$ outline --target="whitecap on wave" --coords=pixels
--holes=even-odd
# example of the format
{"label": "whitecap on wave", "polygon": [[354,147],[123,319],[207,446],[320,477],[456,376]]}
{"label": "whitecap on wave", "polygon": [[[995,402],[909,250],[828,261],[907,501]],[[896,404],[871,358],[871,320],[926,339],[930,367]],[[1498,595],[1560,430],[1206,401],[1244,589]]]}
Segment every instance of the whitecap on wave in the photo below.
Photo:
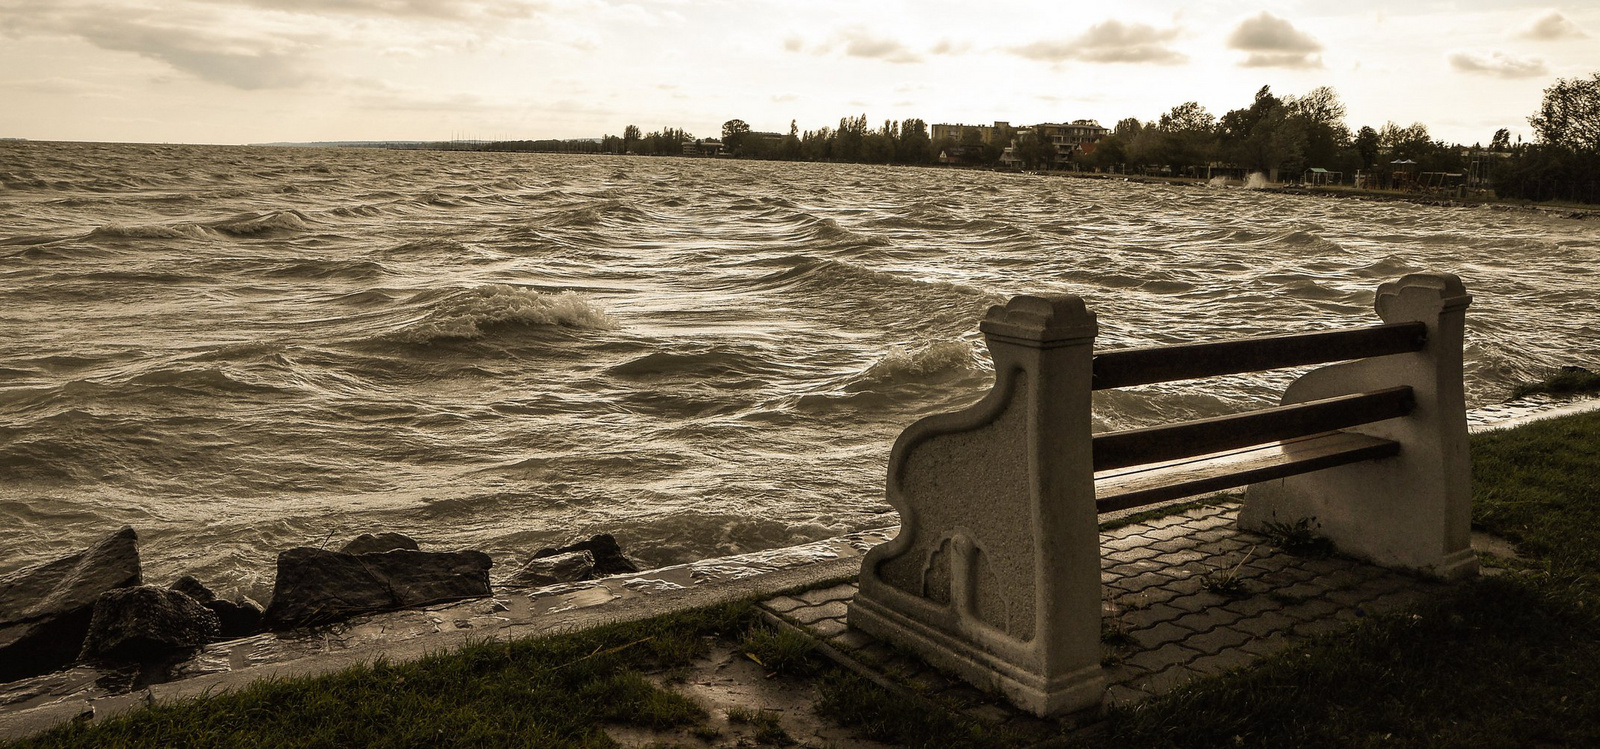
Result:
{"label": "whitecap on wave", "polygon": [[429,314],[388,337],[401,342],[418,343],[457,339],[477,339],[483,337],[488,329],[499,326],[551,326],[584,330],[610,330],[619,327],[614,319],[582,295],[569,291],[550,294],[500,283],[451,292],[432,304]]}

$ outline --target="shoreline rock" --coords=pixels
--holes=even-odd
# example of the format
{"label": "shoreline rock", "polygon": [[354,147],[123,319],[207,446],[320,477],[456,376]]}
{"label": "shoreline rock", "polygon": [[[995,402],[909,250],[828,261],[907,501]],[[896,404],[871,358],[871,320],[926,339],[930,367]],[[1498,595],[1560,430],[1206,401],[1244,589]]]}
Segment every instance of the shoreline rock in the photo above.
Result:
{"label": "shoreline rock", "polygon": [[0,578],[0,683],[47,673],[71,665],[81,652],[98,599],[109,591],[141,585],[143,581],[135,530],[126,526],[87,550]]}
{"label": "shoreline rock", "polygon": [[169,590],[187,595],[217,616],[221,625],[217,639],[229,639],[252,635],[262,631],[262,607],[254,601],[242,596],[232,601],[217,598],[211,590],[193,576],[185,575],[169,586]]}
{"label": "shoreline rock", "polygon": [[417,541],[405,535],[391,532],[375,534],[361,534],[344,545],[339,551],[348,554],[359,554],[382,553],[394,550],[402,550],[419,551],[420,547]]}
{"label": "shoreline rock", "polygon": [[273,596],[262,618],[265,628],[275,631],[327,624],[357,615],[491,595],[488,572],[494,561],[480,551],[426,552],[401,549],[380,553],[352,554],[299,546],[279,554]]}
{"label": "shoreline rock", "polygon": [[153,586],[139,586],[113,590],[102,594],[94,605],[92,619],[78,660],[101,659],[149,662],[169,657],[178,652],[195,649],[215,639],[222,629],[217,615],[185,593]]}
{"label": "shoreline rock", "polygon": [[640,572],[637,564],[626,556],[613,536],[609,534],[598,534],[587,540],[561,547],[549,547],[541,549],[513,576],[513,583],[518,585],[539,586],[592,579]]}

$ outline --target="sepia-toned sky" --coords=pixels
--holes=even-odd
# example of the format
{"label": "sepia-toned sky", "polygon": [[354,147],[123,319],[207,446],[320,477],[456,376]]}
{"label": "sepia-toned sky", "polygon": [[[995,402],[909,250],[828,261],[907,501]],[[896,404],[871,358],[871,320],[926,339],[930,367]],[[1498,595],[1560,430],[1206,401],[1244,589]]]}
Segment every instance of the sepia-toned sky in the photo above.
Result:
{"label": "sepia-toned sky", "polygon": [[1437,139],[1486,143],[1499,126],[1528,137],[1527,119],[1552,81],[1600,71],[1600,2],[1554,6],[1517,0],[1393,3],[1356,0],[1251,5],[1213,0],[1134,0],[1130,2],[865,2],[861,0],[493,0],[0,0],[0,138],[221,143],[324,140],[597,137],[635,123],[647,132],[668,125],[713,137],[728,118],[743,118],[758,130],[814,129],[863,112],[874,126],[890,118],[969,123],[1151,119],[1181,101],[1196,100],[1217,114],[1246,105],[1262,84],[1282,95],[1332,85],[1348,105],[1350,127],[1423,121]]}

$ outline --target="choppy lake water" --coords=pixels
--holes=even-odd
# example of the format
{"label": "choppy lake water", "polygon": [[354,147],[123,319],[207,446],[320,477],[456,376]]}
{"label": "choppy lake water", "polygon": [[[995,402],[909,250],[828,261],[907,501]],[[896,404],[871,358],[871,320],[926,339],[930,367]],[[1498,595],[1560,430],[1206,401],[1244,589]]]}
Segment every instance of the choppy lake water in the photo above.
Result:
{"label": "choppy lake water", "polygon": [[[1021,292],[1076,292],[1099,313],[1103,348],[1371,324],[1375,285],[1411,271],[1458,272],[1477,298],[1468,313],[1467,383],[1470,405],[1500,401],[1512,385],[1566,363],[1600,367],[1600,314],[1595,303],[1600,224],[1525,213],[1305,198],[1248,191],[921,169],[619,157],[0,142],[0,574],[65,553],[125,523],[139,528],[152,582],[193,571],[222,590],[265,594],[277,551],[383,529],[407,532],[433,548],[482,548],[506,566],[544,544],[609,531],[645,563],[664,564],[798,543],[894,522],[882,497],[883,468],[894,436],[915,418],[975,400],[992,378],[976,327],[986,307]],[[1100,426],[1114,428],[1267,404],[1289,372],[1096,396]]]}

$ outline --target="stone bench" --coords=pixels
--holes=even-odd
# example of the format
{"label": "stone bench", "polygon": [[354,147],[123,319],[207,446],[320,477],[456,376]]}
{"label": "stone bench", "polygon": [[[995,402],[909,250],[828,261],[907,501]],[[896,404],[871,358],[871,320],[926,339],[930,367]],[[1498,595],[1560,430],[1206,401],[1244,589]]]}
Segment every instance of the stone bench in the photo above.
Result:
{"label": "stone bench", "polygon": [[[900,534],[866,554],[848,623],[1010,699],[1038,716],[1064,713],[1100,704],[1106,684],[1100,666],[1101,596],[1097,514],[1248,485],[1239,523],[1247,529],[1304,523],[1350,556],[1446,579],[1474,575],[1477,562],[1469,547],[1470,487],[1462,370],[1464,312],[1471,298],[1452,274],[1416,274],[1379,286],[1375,302],[1381,325],[1298,335],[1095,353],[1096,317],[1077,296],[1019,296],[990,310],[980,326],[995,362],[996,384],[984,399],[963,410],[922,419],[901,433],[890,456],[886,497],[902,516]],[[1096,390],[1319,364],[1289,385],[1278,407],[1170,425],[1092,435],[1091,394]]]}

